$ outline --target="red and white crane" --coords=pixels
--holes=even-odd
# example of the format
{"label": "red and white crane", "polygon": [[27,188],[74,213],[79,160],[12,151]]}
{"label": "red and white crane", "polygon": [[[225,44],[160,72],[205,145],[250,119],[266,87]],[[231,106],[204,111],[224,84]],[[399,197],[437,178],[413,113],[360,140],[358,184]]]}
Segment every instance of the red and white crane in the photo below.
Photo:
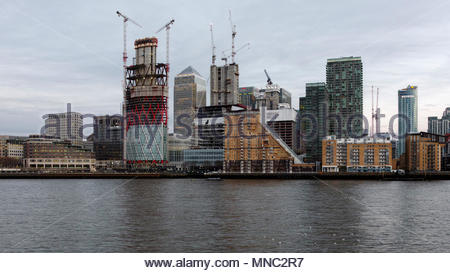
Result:
{"label": "red and white crane", "polygon": [[126,126],[127,121],[126,112],[126,84],[127,62],[127,46],[126,48],[127,42],[127,31],[126,33],[127,26],[127,22],[129,21],[141,28],[143,27],[127,16],[123,14],[118,11],[116,11],[116,13],[119,17],[123,18],[123,67],[124,71],[123,88],[123,97],[122,114],[123,120],[122,124],[123,138],[123,159],[126,160],[126,137],[127,131],[126,133],[127,124]]}
{"label": "red and white crane", "polygon": [[123,14],[118,11],[116,11],[117,15],[122,18],[123,18],[123,44],[124,48],[123,55],[123,64],[125,73],[126,75],[127,59],[127,22],[129,21],[141,28],[142,28],[142,26],[127,16]]}
{"label": "red and white crane", "polygon": [[166,57],[167,71],[169,71],[169,35],[171,27],[171,26],[175,21],[176,20],[172,19],[171,20],[157,31],[155,32],[158,33],[164,29],[166,30]]}

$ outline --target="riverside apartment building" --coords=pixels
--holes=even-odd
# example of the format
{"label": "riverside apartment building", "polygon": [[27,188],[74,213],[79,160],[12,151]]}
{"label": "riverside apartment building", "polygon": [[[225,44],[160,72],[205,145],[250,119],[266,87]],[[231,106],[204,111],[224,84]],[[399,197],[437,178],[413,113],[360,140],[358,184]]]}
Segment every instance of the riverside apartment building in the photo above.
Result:
{"label": "riverside apartment building", "polygon": [[322,142],[322,172],[337,172],[341,171],[352,172],[392,172],[392,145],[389,139],[381,138],[373,138],[369,137],[363,138],[342,138],[338,139],[334,136],[327,136]]}

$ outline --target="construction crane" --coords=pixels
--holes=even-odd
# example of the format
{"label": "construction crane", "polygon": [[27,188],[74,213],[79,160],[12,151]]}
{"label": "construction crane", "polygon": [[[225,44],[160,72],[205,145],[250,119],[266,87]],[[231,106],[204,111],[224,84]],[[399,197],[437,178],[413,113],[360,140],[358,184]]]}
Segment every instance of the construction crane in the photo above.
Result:
{"label": "construction crane", "polygon": [[[238,49],[235,51],[235,55],[241,50],[247,47],[249,50],[250,48],[250,44],[249,42],[243,45]],[[225,52],[229,51],[227,50],[226,50],[222,52],[223,56],[222,60],[225,61],[225,65],[227,62],[228,58],[232,56],[233,55],[230,55],[226,56]]]}
{"label": "construction crane", "polygon": [[376,103],[376,110],[375,114],[376,126],[376,132],[379,133],[380,131],[380,117],[381,119],[380,109],[378,104],[379,98],[379,88],[377,88]]}
{"label": "construction crane", "polygon": [[236,30],[236,26],[237,25],[233,24],[232,19],[231,10],[229,10],[229,19],[231,28],[232,36],[232,54],[231,52],[232,64],[236,63],[235,62],[235,54],[236,56],[235,47],[235,38],[237,33]]}
{"label": "construction crane", "polygon": [[[127,40],[127,31],[126,33],[127,26],[127,22],[129,21],[141,28],[142,28],[142,26],[127,16],[123,14],[118,11],[116,11],[116,13],[119,17],[123,18],[123,66],[124,70],[123,89],[123,96],[124,102],[122,106],[123,126],[123,128],[126,128],[126,124],[127,120],[126,115],[126,83],[127,63],[127,46],[126,48]],[[123,148],[123,155],[124,161],[126,158],[126,129],[124,129],[123,132],[123,139],[124,143]]]}
{"label": "construction crane", "polygon": [[214,43],[213,30],[213,25],[214,24],[210,23],[211,40],[212,56],[212,65],[215,65],[216,56],[215,53],[216,47]]}
{"label": "construction crane", "polygon": [[157,31],[155,32],[158,33],[164,29],[166,30],[166,57],[167,73],[169,70],[169,34],[171,26],[175,21],[176,20],[172,19],[171,20]]}
{"label": "construction crane", "polygon": [[267,84],[270,86],[274,85],[273,84],[273,83],[266,69],[264,69],[265,74],[267,78]]}
{"label": "construction crane", "polygon": [[375,121],[374,123],[375,118],[374,105],[374,88],[372,85],[371,92],[371,98],[372,96],[371,105],[372,118],[371,121],[371,136],[374,137],[374,129]]}
{"label": "construction crane", "polygon": [[116,11],[116,13],[118,16],[123,18],[123,41],[124,45],[123,58],[123,64],[125,72],[126,74],[127,58],[127,50],[126,46],[127,42],[127,31],[126,33],[127,26],[127,22],[129,21],[141,28],[142,28],[142,26],[127,16],[123,14],[118,11]]}
{"label": "construction crane", "polygon": [[374,86],[371,86],[371,90],[372,102],[371,101],[372,109],[372,115],[371,136],[374,137],[375,135],[375,127],[376,129],[376,133],[378,133],[380,129],[380,120],[381,116],[378,102],[379,100],[379,89],[377,86],[376,89],[377,89],[376,94],[376,104],[374,109]]}

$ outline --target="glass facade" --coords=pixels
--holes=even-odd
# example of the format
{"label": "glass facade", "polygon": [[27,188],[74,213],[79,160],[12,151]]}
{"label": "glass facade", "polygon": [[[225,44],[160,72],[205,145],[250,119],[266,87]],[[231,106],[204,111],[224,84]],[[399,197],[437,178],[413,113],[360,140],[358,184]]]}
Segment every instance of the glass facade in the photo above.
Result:
{"label": "glass facade", "polygon": [[290,108],[291,107],[292,107],[291,101],[292,103],[291,94],[291,93],[285,89],[284,88],[280,88],[280,94],[279,103],[288,104]]}
{"label": "glass facade", "polygon": [[446,135],[450,133],[450,107],[448,107],[444,112],[441,119],[438,119],[438,117],[428,117],[428,133],[430,133],[442,135]]}
{"label": "glass facade", "polygon": [[121,120],[122,122],[122,116],[94,116],[94,137],[93,144],[96,160],[123,160],[123,144],[122,137],[123,139]]}
{"label": "glass facade", "polygon": [[397,152],[397,159],[405,152],[405,139],[407,134],[412,133],[416,133],[418,125],[418,99],[417,86],[409,86],[406,88],[398,91],[398,112],[399,116],[398,123],[398,136],[399,138]]}
{"label": "glass facade", "polygon": [[187,135],[186,126],[188,126],[192,133],[192,126],[195,115],[196,109],[206,105],[206,80],[195,70],[190,66],[175,77],[174,90],[174,134],[180,134]]}
{"label": "glass facade", "polygon": [[328,130],[328,135],[336,135],[338,138],[343,137],[361,137],[363,134],[363,123],[361,119],[363,116],[363,65],[360,57],[345,57],[343,58],[328,59],[326,69],[326,81],[328,92],[329,113],[334,118],[328,118],[329,127]]}
{"label": "glass facade", "polygon": [[168,98],[169,92],[167,84],[168,65],[163,63],[156,63],[157,37],[146,38],[135,40],[135,61],[133,65],[127,67],[127,87],[125,96],[126,116],[126,124],[125,128],[126,134],[125,156],[127,161],[127,167],[145,169],[156,167],[164,167],[168,161],[168,137],[167,133],[168,113]]}
{"label": "glass facade", "polygon": [[260,90],[255,87],[241,87],[243,88],[239,88],[239,103],[248,107],[251,109],[256,109],[256,100],[255,93],[256,95],[259,91]]}
{"label": "glass facade", "polygon": [[217,165],[221,166],[223,164],[224,156],[224,150],[222,149],[193,149],[189,150],[185,150],[184,153],[184,158],[185,164],[189,165],[206,166],[210,166]]}
{"label": "glass facade", "polygon": [[299,125],[300,123],[301,140],[303,149],[306,153],[306,158],[304,159],[308,162],[313,162],[320,161],[322,157],[321,150],[322,152],[322,140],[327,134],[324,115],[327,113],[327,91],[325,83],[306,83],[306,97],[300,98]]}
{"label": "glass facade", "polygon": [[127,133],[127,140],[126,144],[127,152],[127,160],[136,162],[155,163],[168,162],[167,135],[167,127],[162,125],[137,125],[130,128]]}

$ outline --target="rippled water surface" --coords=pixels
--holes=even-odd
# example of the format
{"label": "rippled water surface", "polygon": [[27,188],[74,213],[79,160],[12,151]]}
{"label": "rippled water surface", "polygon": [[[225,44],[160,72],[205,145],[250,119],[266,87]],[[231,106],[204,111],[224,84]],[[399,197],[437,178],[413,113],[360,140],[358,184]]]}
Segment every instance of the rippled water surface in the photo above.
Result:
{"label": "rippled water surface", "polygon": [[308,180],[238,180],[210,181],[203,179],[154,179],[56,180],[0,180],[0,250],[4,252],[450,252],[450,181],[330,181]]}

